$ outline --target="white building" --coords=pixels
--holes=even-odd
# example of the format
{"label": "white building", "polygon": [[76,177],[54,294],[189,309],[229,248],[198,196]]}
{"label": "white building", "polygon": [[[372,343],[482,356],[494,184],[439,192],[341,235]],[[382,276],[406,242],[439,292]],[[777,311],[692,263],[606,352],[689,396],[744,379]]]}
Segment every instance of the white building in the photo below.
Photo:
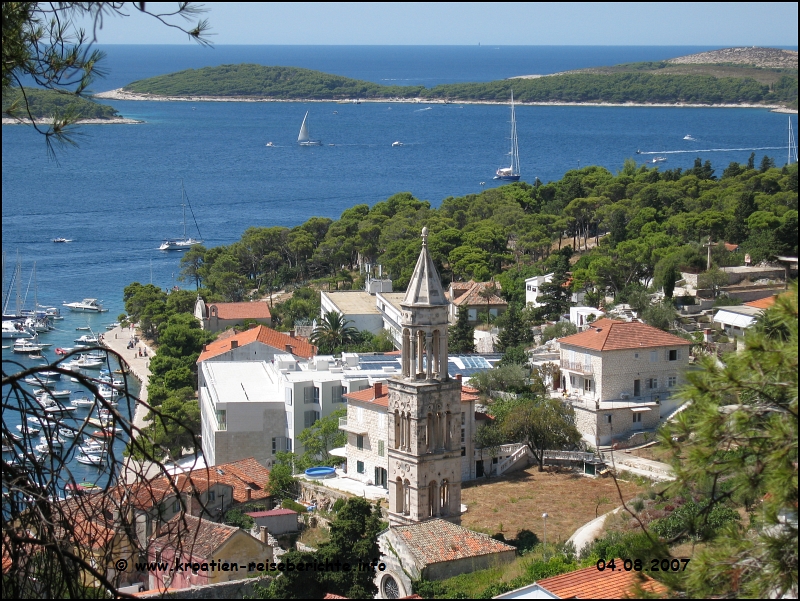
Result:
{"label": "white building", "polygon": [[526,304],[532,305],[534,307],[538,307],[543,306],[537,300],[540,293],[541,284],[553,282],[552,281],[554,273],[550,273],[543,276],[534,276],[525,280],[526,290]]}
{"label": "white building", "polygon": [[570,307],[570,322],[578,328],[578,331],[583,331],[592,323],[606,314],[604,312],[593,307],[585,307],[579,306],[577,307]]}
{"label": "white building", "polygon": [[595,447],[607,445],[627,439],[636,432],[655,428],[683,402],[673,394],[685,383],[684,372],[688,362],[691,342],[640,322],[623,322],[603,318],[596,321],[585,331],[559,339],[560,347],[561,393],[575,410],[577,426],[588,443]]}

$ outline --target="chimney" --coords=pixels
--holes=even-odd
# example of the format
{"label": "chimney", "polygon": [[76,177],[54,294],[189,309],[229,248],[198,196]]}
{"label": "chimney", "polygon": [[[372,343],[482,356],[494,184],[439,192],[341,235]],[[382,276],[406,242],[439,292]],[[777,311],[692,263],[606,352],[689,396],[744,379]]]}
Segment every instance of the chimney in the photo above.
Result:
{"label": "chimney", "polygon": [[710,328],[706,328],[702,331],[704,331],[704,342],[709,343],[713,342],[712,330]]}
{"label": "chimney", "polygon": [[295,330],[290,330],[288,333],[291,338],[295,338],[296,334]]}
{"label": "chimney", "polygon": [[267,527],[263,526],[259,526],[259,540],[263,543],[267,544],[268,542],[268,531]]}
{"label": "chimney", "polygon": [[231,340],[231,348],[232,350],[238,348],[238,341],[236,340]]}
{"label": "chimney", "polygon": [[462,382],[462,378],[463,378],[462,374],[456,374],[455,378],[457,381]]}
{"label": "chimney", "polygon": [[285,347],[285,351],[288,353],[292,353],[293,346],[289,344],[286,344]]}
{"label": "chimney", "polygon": [[376,382],[374,385],[374,398],[376,399],[382,396],[383,396],[383,387],[381,382]]}
{"label": "chimney", "polygon": [[245,486],[245,501],[247,502],[251,501],[251,498],[252,490],[250,486]]}

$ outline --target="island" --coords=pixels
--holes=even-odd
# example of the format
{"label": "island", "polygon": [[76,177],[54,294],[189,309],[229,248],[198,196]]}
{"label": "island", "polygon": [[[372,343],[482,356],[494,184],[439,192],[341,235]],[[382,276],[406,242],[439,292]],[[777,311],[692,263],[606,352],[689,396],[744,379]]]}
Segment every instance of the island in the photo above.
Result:
{"label": "island", "polygon": [[796,51],[754,47],[750,48],[732,48],[681,57],[659,62],[635,63],[565,72],[549,75],[527,75],[496,81],[439,85],[434,87],[383,85],[302,68],[248,64],[225,65],[187,70],[132,82],[125,87],[95,95],[99,98],[133,100],[252,101],[373,101],[495,103],[507,103],[512,88],[517,102],[524,104],[575,104],[689,106],[758,106],[797,111],[798,55]]}
{"label": "island", "polygon": [[[53,119],[62,119],[66,117],[75,117],[78,124],[123,124],[142,123],[136,120],[124,118],[113,107],[93,101],[94,100],[55,90],[24,88],[24,98],[21,88],[11,88],[2,98],[3,125],[12,124],[29,124],[31,116],[37,124],[45,124],[52,123]],[[28,111],[25,110],[26,99]]]}

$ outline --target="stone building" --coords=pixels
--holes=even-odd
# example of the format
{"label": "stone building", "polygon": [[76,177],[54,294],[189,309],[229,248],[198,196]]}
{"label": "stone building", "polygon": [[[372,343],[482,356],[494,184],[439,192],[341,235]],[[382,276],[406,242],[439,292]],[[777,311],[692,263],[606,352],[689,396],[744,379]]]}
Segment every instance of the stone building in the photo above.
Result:
{"label": "stone building", "polygon": [[268,325],[272,325],[272,316],[268,305],[266,301],[223,303],[214,303],[206,305],[204,301],[198,296],[193,313],[200,323],[201,328],[210,332],[215,333],[237,325],[241,325],[247,320],[252,320]]}
{"label": "stone building", "polygon": [[450,301],[449,308],[449,318],[451,323],[456,323],[459,310],[462,306],[467,307],[469,323],[477,324],[480,320],[480,315],[488,310],[491,317],[495,318],[507,310],[508,304],[498,293],[493,294],[487,298],[481,297],[482,292],[493,285],[499,293],[501,289],[499,282],[476,282],[472,280],[466,282],[452,282],[447,292],[447,297]]}
{"label": "stone building", "polygon": [[577,427],[589,444],[596,447],[624,440],[639,431],[653,430],[683,402],[674,393],[685,383],[684,372],[688,364],[691,342],[640,322],[624,322],[604,318],[596,321],[585,331],[559,339],[560,347],[561,393],[575,410]]}
{"label": "stone building", "polygon": [[305,339],[296,337],[293,331],[288,333],[282,333],[262,325],[259,325],[243,332],[220,338],[204,346],[197,363],[205,361],[273,361],[276,354],[290,354],[299,359],[309,359],[316,355],[317,348]]}

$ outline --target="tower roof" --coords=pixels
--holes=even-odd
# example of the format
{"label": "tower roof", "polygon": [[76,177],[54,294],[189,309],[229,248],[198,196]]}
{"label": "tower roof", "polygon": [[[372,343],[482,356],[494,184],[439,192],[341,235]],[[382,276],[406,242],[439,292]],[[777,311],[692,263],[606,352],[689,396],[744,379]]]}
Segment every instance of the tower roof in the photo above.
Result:
{"label": "tower roof", "polygon": [[427,244],[428,228],[424,227],[422,231],[422,248],[405,296],[400,305],[409,307],[418,306],[446,306],[448,302],[445,297],[439,276],[428,251]]}

